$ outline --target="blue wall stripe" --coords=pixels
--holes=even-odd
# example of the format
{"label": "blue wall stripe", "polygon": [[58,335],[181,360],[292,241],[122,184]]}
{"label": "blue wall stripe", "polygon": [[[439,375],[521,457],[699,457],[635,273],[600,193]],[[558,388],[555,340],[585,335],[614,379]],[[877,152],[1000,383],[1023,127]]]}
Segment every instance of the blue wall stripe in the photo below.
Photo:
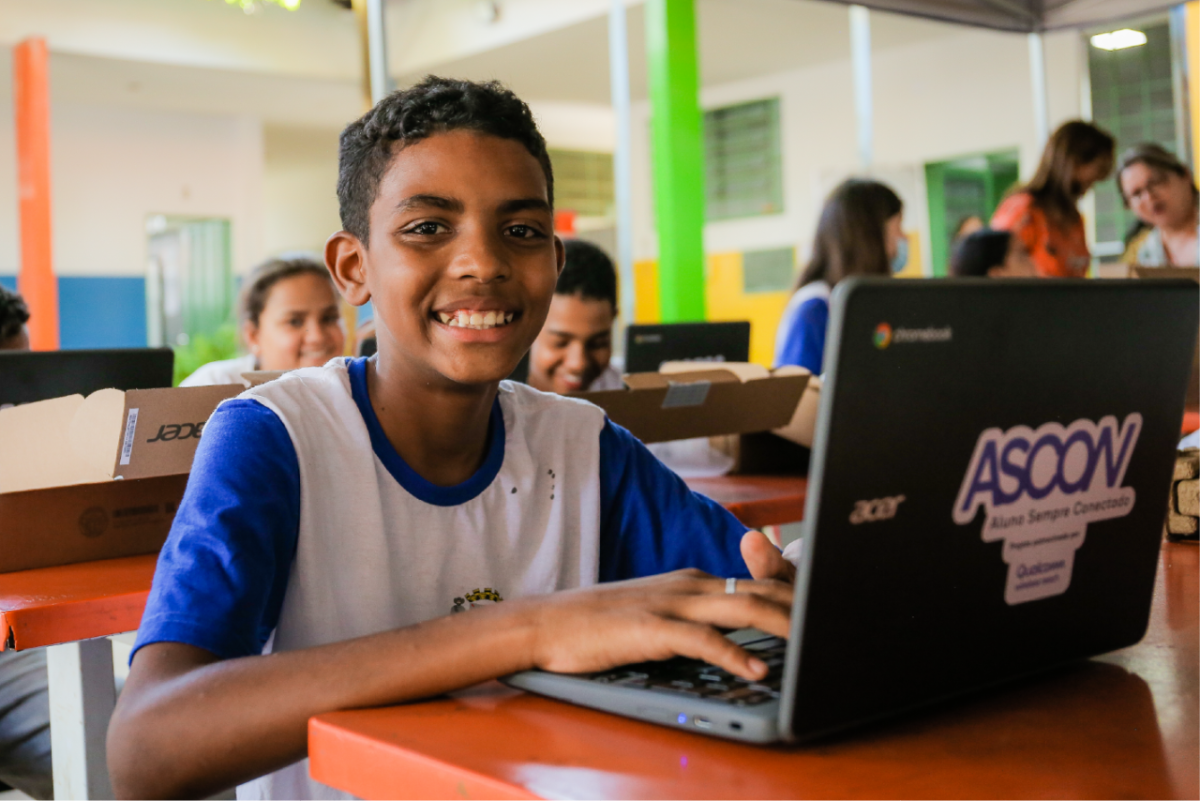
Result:
{"label": "blue wall stripe", "polygon": [[[61,348],[145,347],[147,343],[145,281],[143,277],[130,277],[58,276],[60,334]],[[16,290],[16,276],[0,276],[0,284],[11,290]]]}

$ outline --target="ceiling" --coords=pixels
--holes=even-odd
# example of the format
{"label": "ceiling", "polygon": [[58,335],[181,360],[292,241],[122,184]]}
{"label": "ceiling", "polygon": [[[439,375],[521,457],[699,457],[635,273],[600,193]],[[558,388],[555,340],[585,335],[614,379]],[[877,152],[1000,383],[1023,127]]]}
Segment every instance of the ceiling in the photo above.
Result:
{"label": "ceiling", "polygon": [[[0,0],[0,41],[5,47],[30,34],[45,35],[50,45],[52,91],[56,99],[74,102],[219,114],[251,114],[273,125],[340,126],[363,111],[357,72],[361,60],[353,15],[324,0],[303,0],[299,12],[289,13],[268,4],[251,16],[215,0]],[[465,14],[480,5],[472,0],[389,0],[389,57],[401,86],[428,72],[475,79],[500,78],[530,102],[608,105],[609,97],[607,15],[607,0],[505,0],[500,3],[505,30],[492,31],[485,20]],[[698,34],[702,84],[711,86],[850,57],[846,8],[817,0],[698,0]],[[885,13],[872,14],[872,48],[882,50],[953,34],[957,26]],[[642,6],[633,1],[628,12],[631,88],[635,100],[646,97]],[[0,97],[11,94],[10,56],[0,53]],[[404,43],[422,39],[453,41],[453,46],[404,49]],[[466,32],[454,37],[455,24]]]}

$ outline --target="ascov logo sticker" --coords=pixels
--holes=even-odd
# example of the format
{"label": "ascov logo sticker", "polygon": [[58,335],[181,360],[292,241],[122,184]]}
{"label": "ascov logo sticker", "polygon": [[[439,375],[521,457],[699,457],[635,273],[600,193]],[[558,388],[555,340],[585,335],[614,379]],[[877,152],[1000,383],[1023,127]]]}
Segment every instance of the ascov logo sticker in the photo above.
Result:
{"label": "ascov logo sticker", "polygon": [[1087,523],[1127,516],[1135,504],[1135,489],[1121,485],[1144,421],[1140,413],[1131,413],[1118,430],[1116,417],[1106,415],[1098,424],[1082,418],[1065,427],[1057,423],[1047,423],[1034,430],[1021,425],[1005,431],[995,428],[982,431],[953,508],[953,520],[960,525],[972,523],[981,505],[988,516],[980,534],[986,543],[1004,539],[1003,560],[1010,566],[1004,600],[1013,605],[1064,593],[1069,586],[1075,552],[1084,542]]}

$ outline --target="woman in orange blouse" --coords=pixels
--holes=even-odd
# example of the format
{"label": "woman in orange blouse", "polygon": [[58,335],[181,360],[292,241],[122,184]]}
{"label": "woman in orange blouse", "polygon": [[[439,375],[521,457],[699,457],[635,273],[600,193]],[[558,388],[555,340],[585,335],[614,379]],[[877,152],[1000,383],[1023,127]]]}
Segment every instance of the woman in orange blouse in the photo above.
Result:
{"label": "woman in orange blouse", "polygon": [[1112,136],[1092,124],[1077,120],[1065,123],[1054,132],[1046,146],[1036,173],[1028,183],[1018,188],[1003,201],[991,220],[991,228],[1011,231],[1022,241],[1034,262],[1039,275],[1046,277],[1082,277],[1086,275],[1091,259],[1086,240],[1082,218],[1076,204],[1094,183],[1107,177],[1113,168],[1115,142]]}

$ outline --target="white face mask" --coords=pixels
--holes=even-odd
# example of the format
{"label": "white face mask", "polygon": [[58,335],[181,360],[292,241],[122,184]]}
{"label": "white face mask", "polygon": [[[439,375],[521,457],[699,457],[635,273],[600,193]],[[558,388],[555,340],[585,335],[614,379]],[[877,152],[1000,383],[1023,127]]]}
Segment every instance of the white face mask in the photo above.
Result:
{"label": "white face mask", "polygon": [[906,267],[908,259],[908,243],[907,238],[901,237],[897,243],[897,251],[891,262],[891,270],[893,274],[900,272]]}

